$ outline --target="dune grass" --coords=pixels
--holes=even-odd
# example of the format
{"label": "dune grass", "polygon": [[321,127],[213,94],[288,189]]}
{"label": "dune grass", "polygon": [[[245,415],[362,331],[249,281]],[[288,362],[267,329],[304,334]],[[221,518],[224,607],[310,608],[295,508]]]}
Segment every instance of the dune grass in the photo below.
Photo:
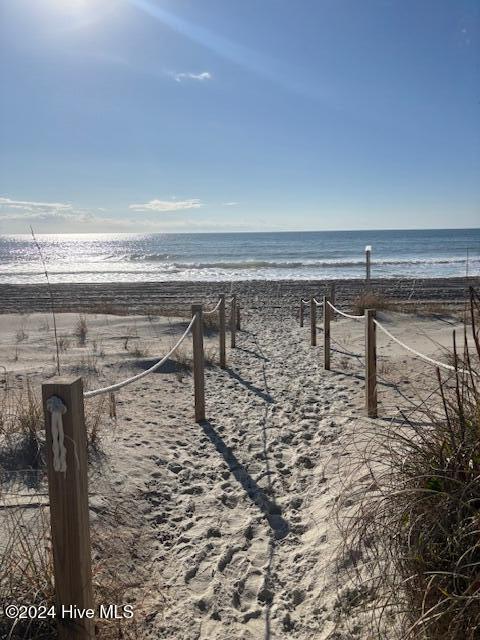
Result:
{"label": "dune grass", "polygon": [[411,414],[405,415],[402,426],[392,424],[388,431],[375,429],[363,448],[363,480],[346,490],[343,503],[356,505],[342,526],[344,540],[341,557],[354,557],[350,574],[356,594],[362,594],[367,586],[374,595],[366,606],[373,617],[377,638],[396,637],[415,640],[471,640],[480,637],[480,393],[478,373],[480,369],[480,345],[478,331],[480,300],[472,288],[470,295],[470,325],[475,347],[470,350],[464,333],[461,349],[453,337],[452,359],[457,370],[451,375],[444,375],[437,371],[438,390]]}

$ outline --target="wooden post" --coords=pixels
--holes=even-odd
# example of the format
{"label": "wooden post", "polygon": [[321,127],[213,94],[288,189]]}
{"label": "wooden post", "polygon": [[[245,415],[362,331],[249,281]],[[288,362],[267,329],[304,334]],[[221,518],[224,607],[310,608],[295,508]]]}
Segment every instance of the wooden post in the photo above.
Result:
{"label": "wooden post", "polygon": [[300,327],[303,327],[304,325],[304,306],[303,299],[301,299],[300,302]]}
{"label": "wooden post", "polygon": [[367,245],[365,249],[366,265],[366,281],[368,287],[370,285],[371,271],[371,246]]}
{"label": "wooden post", "polygon": [[335,306],[336,306],[336,290],[335,283],[331,283],[330,288],[329,298],[332,305]]}
{"label": "wooden post", "polygon": [[225,300],[225,296],[223,293],[220,297],[219,318],[219,340],[220,362],[220,366],[223,370],[226,366],[226,319]]}
{"label": "wooden post", "polygon": [[240,310],[240,306],[238,303],[236,306],[236,328],[239,332],[241,329],[241,321]]}
{"label": "wooden post", "polygon": [[195,409],[195,422],[201,422],[205,420],[205,403],[204,358],[203,327],[203,309],[201,304],[193,304],[191,308],[192,316],[197,315],[197,317],[192,328],[193,356],[194,397]]}
{"label": "wooden post", "polygon": [[234,293],[231,300],[230,321],[231,344],[231,348],[236,348],[236,296]]}
{"label": "wooden post", "polygon": [[330,370],[330,332],[331,310],[329,304],[328,305],[329,300],[328,296],[324,296],[323,301],[323,339],[324,361],[324,370]]}
{"label": "wooden post", "polygon": [[311,346],[316,346],[316,306],[313,295],[310,298],[310,322],[311,342]]}
{"label": "wooden post", "polygon": [[366,367],[365,371],[366,393],[366,410],[368,417],[377,418],[377,386],[376,363],[376,326],[374,322],[376,315],[376,311],[368,308],[365,312],[365,357]]}
{"label": "wooden post", "polygon": [[[47,466],[56,602],[59,640],[94,640],[94,620],[89,618],[75,618],[67,609],[94,609],[92,579],[88,497],[87,440],[84,415],[83,382],[81,378],[73,379],[55,378],[41,386],[46,435]],[[61,414],[51,412],[51,403],[59,402],[65,413]]]}

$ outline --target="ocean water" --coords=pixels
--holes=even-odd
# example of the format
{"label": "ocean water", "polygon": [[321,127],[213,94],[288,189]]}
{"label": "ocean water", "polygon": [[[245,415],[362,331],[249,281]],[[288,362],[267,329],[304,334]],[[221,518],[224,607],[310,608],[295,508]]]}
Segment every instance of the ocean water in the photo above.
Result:
{"label": "ocean water", "polygon": [[[363,278],[365,274],[365,246],[372,245],[372,277],[392,278],[405,277],[447,277],[480,274],[480,229],[464,230],[354,231],[322,232],[184,234],[113,234],[37,235],[38,240],[52,282],[99,282],[189,280],[303,279]],[[26,235],[2,235],[0,239],[0,283],[36,283],[45,281],[38,251],[31,237]]]}

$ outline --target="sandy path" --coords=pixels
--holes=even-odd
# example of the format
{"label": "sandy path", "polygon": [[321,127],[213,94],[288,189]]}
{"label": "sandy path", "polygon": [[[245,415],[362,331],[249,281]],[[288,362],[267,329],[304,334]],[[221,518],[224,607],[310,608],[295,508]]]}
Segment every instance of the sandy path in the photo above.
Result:
{"label": "sandy path", "polygon": [[325,519],[331,505],[330,482],[324,470],[343,446],[338,440],[363,397],[359,381],[349,382],[348,392],[342,375],[323,375],[319,350],[312,350],[292,319],[276,324],[277,331],[265,330],[262,320],[248,318],[226,372],[213,367],[207,374],[208,421],[202,425],[192,423],[190,382],[181,384],[163,375],[137,387],[137,398],[120,407],[121,419],[128,425],[118,443],[117,467],[124,470],[126,488],[137,482],[144,487],[145,517],[153,529],[157,547],[155,563],[160,574],[148,587],[167,596],[166,610],[154,617],[152,637],[187,639],[200,638],[320,638],[332,628],[331,613],[334,597],[329,571],[332,527]]}

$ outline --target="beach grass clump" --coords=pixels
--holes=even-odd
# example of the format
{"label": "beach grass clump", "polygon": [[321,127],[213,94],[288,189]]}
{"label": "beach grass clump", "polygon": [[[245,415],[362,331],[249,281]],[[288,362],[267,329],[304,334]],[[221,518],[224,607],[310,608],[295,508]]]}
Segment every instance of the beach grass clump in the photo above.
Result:
{"label": "beach grass clump", "polygon": [[43,421],[42,406],[28,379],[24,388],[16,389],[6,386],[0,397],[0,466],[9,470],[17,468],[28,468],[37,469],[44,466],[43,450],[44,446]]}
{"label": "beach grass clump", "polygon": [[[10,475],[20,470],[37,470],[44,469],[46,465],[44,417],[40,394],[36,393],[31,382],[27,380],[25,386],[18,389],[7,387],[3,390],[0,396],[0,469]],[[106,418],[109,413],[107,397],[100,396],[85,403],[85,426],[87,434],[87,447],[90,458],[101,453],[101,443],[106,425]]]}
{"label": "beach grass clump", "polygon": [[[172,354],[172,359],[180,373],[182,372],[191,371],[193,367],[193,355],[191,351],[181,346]],[[204,360],[205,366],[210,367],[216,365],[217,355],[217,350],[213,347],[206,347],[204,350]]]}
{"label": "beach grass clump", "polygon": [[128,351],[136,358],[144,358],[149,356],[149,349],[146,345],[141,342],[137,342],[133,348]]}
{"label": "beach grass clump", "polygon": [[85,346],[87,340],[88,330],[88,326],[86,317],[84,315],[80,315],[74,329],[74,334],[77,339],[79,346]]}
{"label": "beach grass clump", "polygon": [[58,347],[60,352],[65,353],[69,349],[70,345],[70,340],[65,336],[60,336],[58,339]]}
{"label": "beach grass clump", "polygon": [[353,300],[352,305],[353,314],[358,315],[364,315],[366,309],[387,310],[391,308],[391,304],[384,295],[371,291],[366,291],[359,295]]}
{"label": "beach grass clump", "polygon": [[219,317],[217,313],[213,314],[209,314],[207,315],[203,314],[202,319],[205,332],[210,333],[219,332]]}
{"label": "beach grass clump", "polygon": [[361,559],[351,577],[358,584],[370,583],[376,591],[376,606],[371,606],[380,638],[393,618],[398,622],[398,637],[418,640],[472,640],[480,636],[480,380],[477,376],[480,369],[480,344],[478,334],[479,300],[471,291],[471,324],[475,347],[469,348],[465,333],[461,359],[454,339],[452,358],[457,370],[450,375],[438,372],[438,394],[416,409],[415,415],[405,416],[402,426],[393,425],[383,437],[379,429],[373,434],[364,460],[370,472],[348,494],[348,501],[356,501],[356,507],[343,531],[345,544],[342,556],[354,554]]}
{"label": "beach grass clump", "polygon": [[[44,606],[48,612],[55,604],[54,569],[48,508],[40,506],[27,509],[18,508],[2,510],[2,544],[0,548],[0,608],[2,612],[8,604],[26,604],[37,607]],[[132,602],[132,587],[140,580],[136,572],[131,570],[130,553],[135,553],[142,541],[137,532],[133,535],[127,531],[123,520],[119,529],[102,520],[91,527],[93,588],[94,592],[94,606],[104,603],[121,606]],[[0,637],[12,640],[50,640],[58,637],[56,618],[48,615],[44,618],[22,619],[13,620],[4,615],[0,619]],[[139,640],[142,636],[143,618],[137,605],[134,610],[135,616],[130,619],[95,620],[95,637],[101,640]],[[117,509],[116,505],[108,510],[107,519],[112,519]]]}
{"label": "beach grass clump", "polygon": [[[6,605],[17,604],[52,607],[55,603],[53,561],[49,541],[50,534],[47,513],[45,508],[40,507],[36,509],[5,509],[2,513],[2,544],[0,548],[0,607],[4,612]],[[57,637],[55,618],[48,616],[44,619],[25,619],[11,620],[3,614],[0,618],[0,637],[13,639],[28,638],[35,640]]]}

